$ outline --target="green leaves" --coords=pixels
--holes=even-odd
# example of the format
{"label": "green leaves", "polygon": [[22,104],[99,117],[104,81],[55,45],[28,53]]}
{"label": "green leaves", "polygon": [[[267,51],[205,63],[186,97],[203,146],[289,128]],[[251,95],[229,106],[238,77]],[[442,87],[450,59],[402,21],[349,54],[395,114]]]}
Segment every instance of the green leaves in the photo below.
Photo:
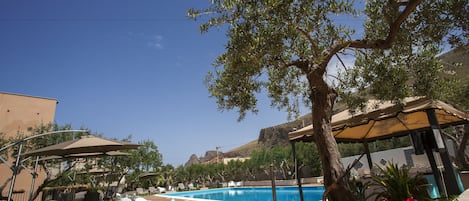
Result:
{"label": "green leaves", "polygon": [[[359,53],[351,54],[358,57],[356,67],[343,72],[345,82],[339,84],[340,96],[347,96],[367,90],[365,95],[372,95],[378,98],[397,100],[406,96],[422,94],[432,97],[437,97],[436,91],[441,91],[438,86],[448,86],[435,77],[439,70],[437,62],[431,60],[439,51],[438,47],[445,41],[452,45],[467,44],[469,18],[467,14],[468,0],[446,1],[422,1],[406,18],[402,23],[394,24],[404,11],[407,4],[395,1],[379,0],[367,1],[363,10],[365,16],[363,40],[353,40],[352,36],[359,27],[350,27],[349,23],[337,24],[335,20],[337,16],[354,18],[361,12],[355,7],[360,4],[353,1],[324,0],[320,1],[311,0],[303,1],[213,0],[208,8],[200,10],[190,9],[187,14],[190,18],[204,20],[200,27],[203,33],[211,28],[227,24],[229,40],[226,45],[226,52],[219,56],[215,63],[216,69],[207,75],[206,83],[212,97],[216,98],[220,110],[239,108],[240,120],[250,111],[257,114],[257,96],[265,92],[269,93],[273,107],[286,110],[291,114],[298,112],[298,106],[303,100],[297,96],[303,95],[304,99],[310,99],[309,88],[304,75],[314,72],[325,72],[325,64],[329,63],[331,53],[341,52],[351,44],[355,47],[365,47],[364,55]],[[378,46],[391,41],[392,46]],[[355,101],[361,100],[356,96]]]}
{"label": "green leaves", "polygon": [[[436,99],[444,99],[451,96],[455,93],[454,81],[454,75],[447,74],[441,62],[436,56],[440,50],[433,43],[425,46],[417,46],[411,45],[407,46],[403,46],[396,44],[389,51],[375,50],[369,50],[365,51],[358,56],[356,60],[353,68],[339,74],[343,82],[338,87],[341,97],[349,103],[349,106],[356,105],[364,100],[363,97],[372,97],[383,100],[387,100],[400,101],[403,97],[414,96],[425,96]],[[412,44],[412,41],[407,44]]]}
{"label": "green leaves", "polygon": [[[200,182],[205,182],[205,185],[215,185],[219,182],[234,181],[247,181],[266,180],[270,178],[270,165],[272,164],[279,179],[290,179],[294,178],[294,163],[292,155],[292,151],[290,146],[276,146],[272,148],[266,148],[264,147],[257,149],[250,154],[250,159],[242,161],[240,160],[234,160],[230,161],[226,164],[222,163],[198,164],[194,164],[187,166],[181,166],[176,169],[176,182],[192,182],[196,180]],[[299,165],[302,169],[302,172],[306,172],[309,176],[319,176],[321,173],[321,167],[316,146],[310,143],[296,143]]]}
{"label": "green leaves", "polygon": [[160,167],[162,166],[162,155],[159,153],[157,145],[151,140],[144,140],[138,144],[142,144],[143,145],[136,150],[137,151],[138,163],[137,161],[138,167],[136,168],[139,168],[143,170],[148,172],[151,171],[155,171]]}
{"label": "green leaves", "polygon": [[[385,50],[381,49],[372,49],[360,50],[356,52],[355,66],[340,73],[341,83],[337,85],[341,99],[346,100],[350,106],[355,106],[367,98],[372,97],[380,99],[398,101],[407,96],[424,96],[437,99],[445,99],[455,96],[457,83],[453,76],[446,74],[441,62],[436,57],[441,51],[440,47],[444,44],[450,44],[467,45],[467,26],[459,23],[468,21],[467,9],[468,1],[462,0],[449,2],[445,1],[423,1],[417,8],[400,26],[391,48]],[[398,4],[382,0],[367,1],[364,13],[368,16],[365,25],[365,39],[375,39],[386,38],[390,33],[390,23],[401,13],[403,9],[395,9]]]}
{"label": "green leaves", "polygon": [[378,194],[378,197],[382,197],[386,198],[391,201],[401,201],[412,197],[417,200],[431,200],[431,199],[426,189],[428,185],[422,175],[418,174],[414,176],[411,176],[408,168],[404,167],[399,168],[397,164],[390,164],[383,168],[377,166],[381,172],[377,175],[373,175],[373,185],[383,188],[384,192]]}
{"label": "green leaves", "polygon": [[265,92],[261,89],[266,89],[271,99],[272,105],[278,109],[284,109],[291,115],[297,115],[302,101],[309,102],[309,86],[303,76],[306,70],[311,70],[308,63],[321,62],[327,49],[336,41],[342,41],[348,39],[353,32],[348,26],[335,26],[330,15],[356,15],[357,11],[353,7],[353,1],[270,1],[242,1],[238,0],[224,1],[213,1],[209,8],[202,10],[188,10],[189,16],[193,19],[204,19],[205,21],[201,26],[201,32],[207,31],[211,27],[219,26],[224,23],[228,25],[227,35],[229,39],[226,45],[226,52],[219,56],[215,63],[215,70],[208,73],[205,82],[212,97],[216,98],[220,110],[229,110],[237,108],[240,115],[238,120],[242,120],[248,111],[257,113],[257,96]]}

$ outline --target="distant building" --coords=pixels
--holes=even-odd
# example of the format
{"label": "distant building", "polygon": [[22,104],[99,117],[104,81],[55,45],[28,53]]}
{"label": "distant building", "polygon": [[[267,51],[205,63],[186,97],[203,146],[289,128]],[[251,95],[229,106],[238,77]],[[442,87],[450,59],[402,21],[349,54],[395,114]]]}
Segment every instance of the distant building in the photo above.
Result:
{"label": "distant building", "polygon": [[[56,99],[37,97],[32,96],[0,92],[0,137],[7,139],[14,139],[18,136],[26,136],[31,135],[30,129],[42,125],[46,125],[54,122],[56,106],[58,102]],[[16,191],[24,191],[24,194],[15,194],[14,198],[20,198],[15,200],[28,200],[29,192],[31,187],[32,175],[26,171],[22,171],[17,177],[14,189]],[[0,186],[4,185],[5,187],[2,192],[2,197],[7,197],[10,186],[10,182],[7,180],[12,177],[12,172],[6,164],[2,163],[0,165]],[[35,188],[44,181],[45,173],[40,170],[35,183],[36,184]],[[7,160],[11,163],[15,160],[10,158]]]}

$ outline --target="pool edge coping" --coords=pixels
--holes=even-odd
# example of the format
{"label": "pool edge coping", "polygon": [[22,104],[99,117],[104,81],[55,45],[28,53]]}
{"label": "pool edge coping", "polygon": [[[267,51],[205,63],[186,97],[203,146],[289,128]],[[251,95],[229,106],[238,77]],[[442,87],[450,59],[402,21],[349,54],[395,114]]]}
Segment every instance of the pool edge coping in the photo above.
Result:
{"label": "pool edge coping", "polygon": [[157,197],[170,198],[182,200],[189,201],[221,201],[219,200],[214,200],[206,199],[194,198],[179,196],[173,196],[166,194],[154,194],[156,195],[151,195]]}
{"label": "pool edge coping", "polygon": [[[203,199],[199,198],[195,198],[180,196],[173,196],[169,194],[155,194],[151,196],[166,198],[178,199],[186,201],[221,201],[219,200]],[[222,188],[206,189],[203,190],[208,190],[208,191],[212,190],[216,190],[232,188],[258,188],[256,187],[263,188],[268,188],[268,186],[246,186],[242,187],[226,187]],[[309,185],[307,186],[302,186],[305,187],[320,187],[323,185]],[[279,186],[282,187],[296,187],[294,186]],[[198,190],[193,190],[196,191],[200,191]],[[187,191],[185,192],[189,192],[191,191]]]}

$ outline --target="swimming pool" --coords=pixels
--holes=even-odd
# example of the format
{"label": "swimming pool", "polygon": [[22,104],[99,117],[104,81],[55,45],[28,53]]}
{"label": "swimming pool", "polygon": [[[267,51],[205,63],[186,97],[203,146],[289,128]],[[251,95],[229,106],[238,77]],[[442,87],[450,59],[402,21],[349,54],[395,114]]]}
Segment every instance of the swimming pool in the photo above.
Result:
{"label": "swimming pool", "polygon": [[[205,190],[184,192],[170,193],[166,195],[170,196],[203,199],[211,200],[230,201],[272,201],[272,189],[269,187],[237,187],[235,188],[225,188]],[[297,187],[277,187],[276,189],[277,201],[296,201],[300,200],[299,192]],[[315,186],[313,187],[309,186],[307,187],[303,187],[304,200],[321,200],[324,191],[324,187],[320,186]]]}

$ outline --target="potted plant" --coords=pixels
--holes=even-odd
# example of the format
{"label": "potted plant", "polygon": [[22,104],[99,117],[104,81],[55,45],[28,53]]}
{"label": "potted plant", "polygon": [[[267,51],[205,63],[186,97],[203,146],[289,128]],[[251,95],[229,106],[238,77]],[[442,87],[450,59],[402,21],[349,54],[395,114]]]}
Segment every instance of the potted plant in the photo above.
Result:
{"label": "potted plant", "polygon": [[64,191],[64,192],[60,193],[62,194],[60,195],[62,200],[69,201],[73,201],[75,196],[75,192],[72,186],[68,186]]}
{"label": "potted plant", "polygon": [[367,195],[367,190],[369,189],[371,182],[367,181],[363,181],[352,176],[349,176],[348,184],[352,192],[352,194],[356,201],[367,201],[370,196],[371,195]]}
{"label": "potted plant", "polygon": [[417,174],[412,177],[409,173],[409,168],[405,167],[399,168],[397,164],[390,164],[384,168],[378,166],[379,170],[378,174],[372,176],[373,183],[372,185],[379,188],[380,192],[374,193],[377,196],[377,200],[396,201],[404,201],[402,200],[410,201],[417,200],[419,201],[432,200],[427,190],[428,185],[425,178],[421,174]]}
{"label": "potted plant", "polygon": [[100,192],[99,194],[98,189],[96,185],[92,183],[91,183],[88,188],[86,195],[85,193],[84,201],[99,201],[100,199]]}

